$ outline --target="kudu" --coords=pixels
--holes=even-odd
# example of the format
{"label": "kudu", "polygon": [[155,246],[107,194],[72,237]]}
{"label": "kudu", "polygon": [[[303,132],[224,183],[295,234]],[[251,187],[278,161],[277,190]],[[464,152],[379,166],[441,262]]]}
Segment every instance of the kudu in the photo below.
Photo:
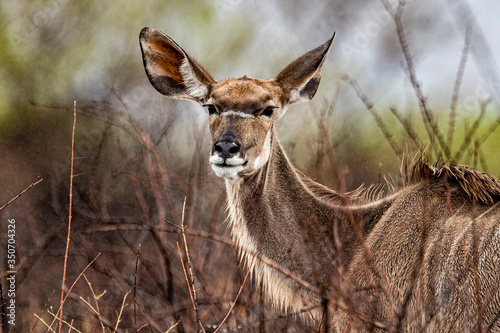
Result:
{"label": "kudu", "polygon": [[438,168],[419,161],[407,175],[408,182],[401,190],[377,200],[339,194],[311,180],[293,167],[279,142],[273,123],[285,115],[288,105],[312,99],[318,87],[322,68],[334,38],[306,53],[284,68],[273,80],[261,80],[245,77],[217,81],[169,37],[151,28],[144,28],[139,35],[146,73],[154,88],[168,97],[194,100],[202,105],[208,113],[212,145],[209,161],[216,175],[225,179],[230,224],[235,242],[247,264],[256,250],[259,258],[253,267],[254,278],[278,310],[301,312],[303,317],[330,318],[337,331],[418,331],[443,332],[500,331],[500,182],[482,173],[460,166],[443,166]]}

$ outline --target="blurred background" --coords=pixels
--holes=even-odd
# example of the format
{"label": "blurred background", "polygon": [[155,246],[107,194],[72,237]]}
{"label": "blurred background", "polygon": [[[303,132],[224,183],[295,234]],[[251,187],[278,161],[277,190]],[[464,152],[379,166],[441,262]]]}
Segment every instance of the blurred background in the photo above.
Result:
{"label": "blurred background", "polygon": [[[387,179],[398,185],[401,162],[423,152],[430,163],[459,162],[500,177],[499,125],[500,2],[493,0],[443,0],[407,1],[398,13],[398,0],[305,1],[263,1],[223,0],[199,1],[131,1],[22,0],[0,2],[0,206],[39,178],[44,180],[0,212],[0,281],[6,286],[7,219],[16,220],[16,326],[5,326],[0,332],[45,332],[59,306],[68,223],[71,140],[74,101],[77,109],[73,201],[73,218],[67,270],[67,288],[78,279],[64,306],[64,320],[82,332],[102,331],[107,327],[114,328],[123,305],[118,332],[164,332],[179,321],[173,332],[192,332],[194,315],[177,251],[178,230],[168,222],[180,224],[185,199],[185,221],[192,233],[187,237],[199,290],[200,317],[208,333],[222,320],[247,273],[240,266],[225,223],[223,182],[212,175],[207,160],[210,147],[207,118],[201,107],[192,102],[167,100],[151,87],[144,72],[138,40],[139,30],[148,25],[169,35],[217,79],[242,76],[270,79],[302,53],[325,42],[336,31],[334,44],[324,66],[320,89],[311,103],[292,106],[276,126],[282,142],[295,166],[318,181],[341,191],[351,191],[364,184],[384,184]],[[295,316],[277,314],[263,301],[258,288],[248,281],[225,328],[238,332],[315,331],[318,326],[301,323]],[[78,275],[97,256],[82,278]]]}

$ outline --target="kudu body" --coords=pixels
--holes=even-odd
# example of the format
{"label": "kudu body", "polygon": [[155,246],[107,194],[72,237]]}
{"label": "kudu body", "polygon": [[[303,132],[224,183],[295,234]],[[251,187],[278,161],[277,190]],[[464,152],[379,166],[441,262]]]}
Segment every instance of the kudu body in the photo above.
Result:
{"label": "kudu body", "polygon": [[168,97],[195,100],[207,109],[212,139],[211,166],[216,175],[225,179],[232,236],[247,263],[257,250],[260,258],[253,267],[254,277],[263,286],[265,293],[278,309],[301,312],[318,320],[327,312],[338,332],[375,330],[404,331],[465,332],[477,330],[500,331],[500,210],[499,205],[500,183],[479,172],[456,166],[436,168],[422,162],[416,163],[411,175],[412,181],[398,192],[379,200],[371,201],[340,195],[313,181],[296,170],[289,161],[276,135],[274,122],[283,116],[288,105],[313,98],[319,83],[322,66],[334,38],[304,54],[281,71],[274,79],[265,81],[245,77],[216,81],[169,37],[151,28],[144,28],[139,36],[147,75],[154,88]]}

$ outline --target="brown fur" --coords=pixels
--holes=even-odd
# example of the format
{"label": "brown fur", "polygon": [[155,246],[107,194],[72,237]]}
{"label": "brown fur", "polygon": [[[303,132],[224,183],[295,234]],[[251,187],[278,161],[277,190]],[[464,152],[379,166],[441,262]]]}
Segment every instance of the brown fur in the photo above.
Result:
{"label": "brown fur", "polygon": [[337,332],[381,331],[442,332],[500,331],[500,182],[482,173],[460,166],[444,166],[437,168],[418,160],[405,178],[406,185],[400,190],[385,197],[371,200],[362,190],[349,194],[339,194],[315,182],[296,170],[287,158],[274,129],[274,122],[283,116],[289,104],[312,99],[320,80],[321,69],[333,39],[301,56],[280,72],[274,80],[264,81],[245,77],[216,82],[170,38],[150,28],[144,28],[140,37],[146,71],[153,86],[168,97],[189,98],[208,106],[213,144],[210,161],[216,174],[225,178],[232,235],[247,265],[256,251],[260,255],[252,270],[254,279],[277,309],[283,311],[299,311],[312,307],[303,317],[311,316],[319,321],[325,313],[333,318],[333,325]]}
{"label": "brown fur", "polygon": [[408,178],[412,182],[418,182],[424,179],[432,178],[433,183],[439,183],[447,190],[454,186],[460,187],[462,191],[475,201],[484,204],[492,204],[498,201],[500,194],[500,182],[496,179],[490,177],[486,174],[470,169],[465,166],[457,165],[443,165],[440,167],[432,166],[419,159],[413,166]]}

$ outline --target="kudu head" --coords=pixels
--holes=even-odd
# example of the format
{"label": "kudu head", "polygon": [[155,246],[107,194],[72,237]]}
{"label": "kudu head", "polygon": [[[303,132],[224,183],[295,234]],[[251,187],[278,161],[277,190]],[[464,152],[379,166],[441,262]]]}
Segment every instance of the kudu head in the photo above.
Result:
{"label": "kudu head", "polygon": [[290,104],[310,100],[316,93],[320,80],[322,66],[335,35],[325,43],[309,51],[285,67],[273,80],[261,80],[245,77],[217,81],[179,46],[171,38],[152,28],[144,28],[140,34],[140,42],[146,74],[154,88],[168,97],[193,100],[204,106],[208,114],[212,139],[212,149],[209,161],[216,175],[234,181],[243,176],[252,174],[264,166],[269,160],[274,121],[281,118]]}

